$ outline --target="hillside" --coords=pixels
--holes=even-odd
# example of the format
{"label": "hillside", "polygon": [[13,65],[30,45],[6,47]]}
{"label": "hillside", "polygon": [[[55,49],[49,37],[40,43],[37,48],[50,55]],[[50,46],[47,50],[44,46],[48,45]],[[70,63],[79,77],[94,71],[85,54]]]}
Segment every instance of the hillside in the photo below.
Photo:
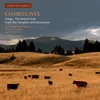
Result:
{"label": "hillside", "polygon": [[89,53],[76,55],[70,56],[63,56],[51,54],[47,54],[35,53],[25,52],[22,52],[18,53],[14,53],[14,54],[16,58],[13,60],[9,60],[9,59],[12,55],[12,53],[1,53],[0,56],[0,63],[3,64],[17,65],[26,66],[30,66],[45,67],[64,67],[62,66],[67,67],[84,67],[82,68],[87,67],[100,67],[100,52],[94,53]]}
{"label": "hillside", "polygon": [[[26,52],[18,52],[20,53],[15,53],[14,54],[16,58],[12,60],[10,60],[10,59],[13,54],[13,53],[0,53],[0,83],[1,81],[0,90],[0,100],[19,100],[19,96],[21,100],[68,100],[99,100],[100,96],[100,92],[99,94],[100,88],[100,74],[96,74],[94,73],[100,71],[100,52],[94,53],[81,54],[77,55],[69,56],[63,56],[51,54],[45,54]],[[85,87],[87,88],[79,88],[74,84],[73,83],[74,80],[83,81],[85,81],[89,84]],[[17,89],[13,90],[8,90],[6,85],[10,83],[15,84],[19,84],[19,86]],[[38,79],[32,78],[33,75],[39,75],[39,77]],[[50,79],[45,79],[44,77],[46,76],[50,76]],[[50,81],[54,83],[51,85],[47,82]],[[59,71],[60,68],[64,69],[61,71]],[[73,75],[69,77],[69,73]],[[31,75],[31,77],[28,76]]]}
{"label": "hillside", "polygon": [[74,67],[78,67],[78,68],[82,67],[83,68],[88,67],[92,67],[97,68],[95,67],[100,67],[100,52],[96,52],[94,53],[88,53],[76,55],[70,56],[70,60],[66,61],[56,64],[52,65],[55,66],[63,66]]}
{"label": "hillside", "polygon": [[20,52],[18,53],[14,53],[15,58],[16,57],[14,60],[10,60],[10,57],[14,54],[12,53],[1,53],[0,56],[0,63],[3,64],[19,65],[24,66],[32,66],[39,65],[40,68],[42,64],[44,66],[49,65],[57,64],[57,63],[65,61],[69,59],[68,57],[60,56],[61,55],[47,54],[36,53],[24,52]]}

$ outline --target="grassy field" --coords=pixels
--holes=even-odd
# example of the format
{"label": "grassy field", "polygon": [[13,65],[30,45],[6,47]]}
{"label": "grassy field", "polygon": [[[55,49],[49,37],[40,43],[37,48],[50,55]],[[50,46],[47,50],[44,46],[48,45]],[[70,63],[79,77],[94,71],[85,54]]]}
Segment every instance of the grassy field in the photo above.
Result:
{"label": "grassy field", "polygon": [[[100,94],[99,96],[100,86],[100,75],[96,75],[95,73],[96,71],[100,71],[100,54],[99,52],[97,53],[92,53],[77,55],[67,57],[56,55],[47,54],[29,53],[14,53],[14,54],[16,57],[16,59],[12,61],[9,61],[10,56],[11,58],[12,53],[6,54],[4,53],[0,54],[0,60],[1,62],[6,59],[8,59],[8,61],[0,64],[0,100],[100,100]],[[79,88],[74,84],[72,84],[73,80],[77,80],[86,81],[88,82],[88,86],[85,88]],[[7,88],[7,84],[9,83],[18,83],[20,84],[17,90],[12,90],[8,91]],[[24,76],[31,75],[37,74],[40,76],[39,79],[24,79]],[[49,75],[52,77],[49,80],[53,81],[53,85],[49,85],[48,82],[48,80],[45,80],[44,77],[45,75]],[[63,71],[59,71],[59,68],[63,68]],[[69,73],[72,73],[72,76],[68,76]]]}

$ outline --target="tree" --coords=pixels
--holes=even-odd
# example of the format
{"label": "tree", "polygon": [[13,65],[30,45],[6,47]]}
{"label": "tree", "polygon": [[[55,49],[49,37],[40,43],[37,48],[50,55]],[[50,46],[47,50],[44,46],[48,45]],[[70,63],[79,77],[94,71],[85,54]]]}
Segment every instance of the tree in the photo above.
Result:
{"label": "tree", "polygon": [[66,54],[64,55],[73,55],[73,52],[71,50],[67,50]]}
{"label": "tree", "polygon": [[16,51],[18,52],[22,52],[27,51],[27,44],[25,40],[24,39],[21,43],[20,39],[18,43],[17,42]]}
{"label": "tree", "polygon": [[94,50],[97,51],[95,52],[100,51],[100,44],[97,40],[94,45]]}
{"label": "tree", "polygon": [[1,47],[0,48],[0,52],[5,52],[5,49]]}
{"label": "tree", "polygon": [[75,49],[75,54],[79,54],[82,53],[82,50],[77,47]]}
{"label": "tree", "polygon": [[87,38],[84,43],[83,51],[84,53],[89,52],[89,40]]}
{"label": "tree", "polygon": [[87,38],[84,43],[83,53],[84,51],[84,53],[91,52],[96,52],[100,51],[100,42],[96,41],[97,42],[89,42],[89,40]]}
{"label": "tree", "polygon": [[23,52],[27,51],[27,44],[25,40],[23,40],[21,46]]}
{"label": "tree", "polygon": [[55,54],[57,54],[64,55],[65,51],[64,50],[61,46],[62,45],[57,45],[53,48],[55,49],[53,50]]}
{"label": "tree", "polygon": [[54,50],[51,50],[51,54],[54,54]]}
{"label": "tree", "polygon": [[35,52],[36,50],[35,51],[35,46],[33,42],[31,41],[29,45],[28,50],[30,52]]}
{"label": "tree", "polygon": [[37,51],[37,52],[42,53],[42,49],[38,48]]}
{"label": "tree", "polygon": [[20,39],[18,43],[17,42],[16,50],[17,52],[21,52],[22,50],[22,46],[21,48],[22,43]]}

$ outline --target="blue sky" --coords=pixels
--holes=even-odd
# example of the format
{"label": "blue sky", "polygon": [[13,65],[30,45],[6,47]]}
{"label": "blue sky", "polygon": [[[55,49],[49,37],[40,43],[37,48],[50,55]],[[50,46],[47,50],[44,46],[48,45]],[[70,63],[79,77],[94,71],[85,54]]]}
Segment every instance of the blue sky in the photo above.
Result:
{"label": "blue sky", "polygon": [[[94,40],[100,40],[100,0],[16,0],[3,0],[1,1],[0,2],[0,43],[12,43],[18,40],[18,39],[29,38],[34,38],[42,36],[56,36],[64,39],[75,40],[83,40],[86,38],[88,38]],[[47,20],[51,22],[51,24],[49,25],[33,25],[31,29],[28,29],[19,34],[12,33],[6,34],[8,33],[4,33],[4,13],[8,11],[13,11],[17,12],[22,11],[31,11],[29,12],[39,11],[41,14],[41,16],[36,19],[39,20]],[[19,3],[19,2],[23,3],[24,2],[28,3],[32,3],[32,8],[28,9],[8,9],[4,8],[4,3]]]}

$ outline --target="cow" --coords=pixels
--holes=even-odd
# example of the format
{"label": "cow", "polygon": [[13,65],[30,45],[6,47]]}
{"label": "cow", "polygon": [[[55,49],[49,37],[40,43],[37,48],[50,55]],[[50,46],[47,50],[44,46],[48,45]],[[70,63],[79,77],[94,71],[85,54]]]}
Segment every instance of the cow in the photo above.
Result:
{"label": "cow", "polygon": [[73,81],[73,84],[76,84],[78,88],[79,87],[86,87],[87,86],[87,82],[83,81]]}
{"label": "cow", "polygon": [[44,76],[44,79],[50,79],[52,77],[50,76]]}
{"label": "cow", "polygon": [[67,75],[72,76],[72,74],[70,73]]}
{"label": "cow", "polygon": [[24,76],[24,79],[27,79],[27,76]]}
{"label": "cow", "polygon": [[60,68],[59,71],[63,71],[64,70]]}
{"label": "cow", "polygon": [[31,76],[32,75],[28,75],[29,79]]}
{"label": "cow", "polygon": [[19,84],[7,84],[7,90],[12,90],[10,89],[16,90],[18,88]]}
{"label": "cow", "polygon": [[49,86],[50,85],[53,85],[53,82],[52,81],[48,81]]}
{"label": "cow", "polygon": [[100,74],[100,72],[95,72],[95,74]]}
{"label": "cow", "polygon": [[32,79],[35,78],[33,79],[38,79],[39,77],[39,75],[32,75]]}

